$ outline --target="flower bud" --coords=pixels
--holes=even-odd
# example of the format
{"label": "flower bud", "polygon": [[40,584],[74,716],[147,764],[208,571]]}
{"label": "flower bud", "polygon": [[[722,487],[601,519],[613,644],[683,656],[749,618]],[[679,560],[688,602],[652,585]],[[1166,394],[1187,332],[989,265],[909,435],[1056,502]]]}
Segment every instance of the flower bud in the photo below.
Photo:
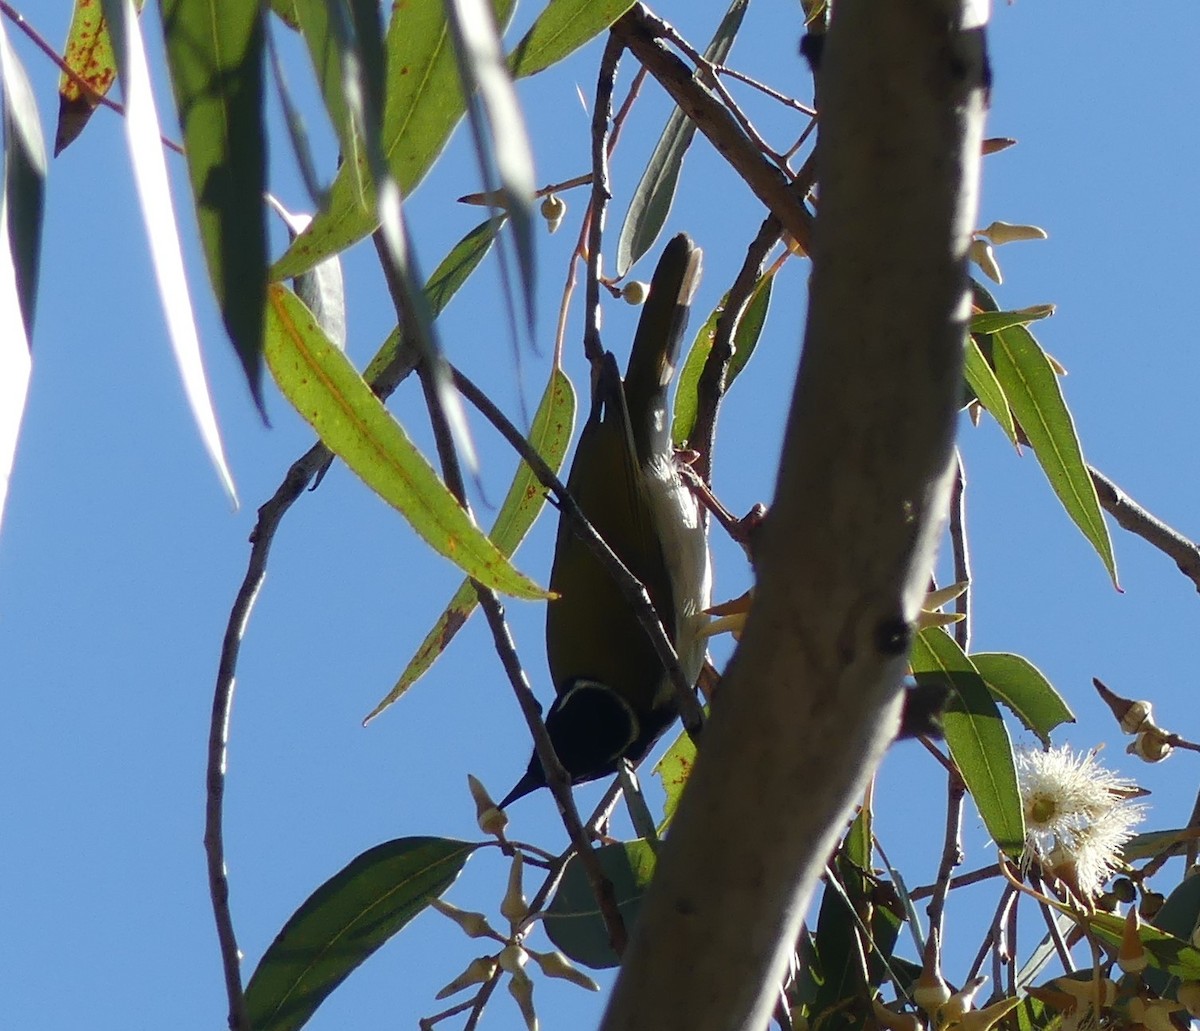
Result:
{"label": "flower bud", "polygon": [[975,996],[988,979],[986,976],[980,975],[969,982],[958,992],[953,994],[938,1010],[935,1019],[935,1025],[941,1029],[960,1021],[964,1015],[972,1009]]}
{"label": "flower bud", "polygon": [[508,990],[518,1005],[526,1024],[527,1031],[538,1031],[539,1023],[532,1001],[533,984],[530,978],[522,971],[518,970],[510,979],[508,983]]}
{"label": "flower bud", "polygon": [[519,852],[514,854],[506,892],[500,904],[500,913],[515,927],[524,921],[529,911],[529,907],[523,892],[522,880],[523,866],[523,855]]}
{"label": "flower bud", "polygon": [[476,806],[477,823],[483,833],[501,838],[508,822],[508,816],[498,808],[481,782],[472,775],[468,774],[468,785]]}
{"label": "flower bud", "polygon": [[1127,747],[1126,751],[1149,763],[1161,762],[1169,756],[1173,750],[1168,733],[1148,722],[1143,724],[1134,741]]}
{"label": "flower bud", "polygon": [[1129,908],[1125,919],[1121,944],[1117,956],[1117,962],[1123,972],[1130,974],[1140,974],[1149,964],[1147,953],[1138,933],[1139,917],[1136,908]]}
{"label": "flower bud", "polygon": [[541,953],[531,950],[525,950],[538,965],[542,973],[547,976],[566,980],[590,991],[599,991],[599,985],[587,975],[573,966],[560,952],[556,951]]}
{"label": "flower bud", "polygon": [[622,289],[621,294],[622,298],[629,304],[635,306],[641,305],[645,301],[649,291],[649,285],[645,282],[634,280],[630,280],[625,283]]}
{"label": "flower bud", "polygon": [[884,1006],[877,999],[872,999],[872,1006],[877,1023],[888,1031],[923,1031],[923,1025],[919,1018],[913,1013],[899,1013]]}
{"label": "flower bud", "polygon": [[1143,920],[1152,921],[1161,909],[1165,902],[1165,896],[1158,892],[1144,892],[1139,902],[1138,909],[1139,915]]}
{"label": "flower bud", "polygon": [[554,193],[550,193],[545,196],[540,206],[540,212],[547,224],[549,233],[554,234],[560,226],[566,213],[567,207],[566,203]]}
{"label": "flower bud", "polygon": [[1139,700],[1131,703],[1119,720],[1122,731],[1129,734],[1136,734],[1148,722],[1152,723],[1153,710],[1151,702],[1144,700]]}
{"label": "flower bud", "polygon": [[434,898],[431,903],[433,908],[456,923],[470,937],[477,938],[490,936],[494,933],[483,913],[465,911],[440,899]]}
{"label": "flower bud", "polygon": [[981,238],[977,237],[971,240],[968,251],[968,257],[979,267],[983,274],[997,284],[1002,284],[1003,280],[1002,274],[995,257],[991,244]]}
{"label": "flower bud", "polygon": [[478,957],[472,961],[464,971],[436,994],[435,998],[439,1000],[444,999],[473,984],[479,984],[488,981],[496,973],[497,961],[492,957]]}
{"label": "flower bud", "polygon": [[1002,221],[993,221],[986,229],[982,230],[982,235],[987,236],[995,245],[1002,245],[1009,242],[1047,239],[1048,235],[1045,230],[1037,226],[1018,224],[1012,224]]}
{"label": "flower bud", "polygon": [[1016,145],[1017,140],[1011,138],[1001,137],[983,139],[982,143],[981,152],[984,156],[1000,152]]}

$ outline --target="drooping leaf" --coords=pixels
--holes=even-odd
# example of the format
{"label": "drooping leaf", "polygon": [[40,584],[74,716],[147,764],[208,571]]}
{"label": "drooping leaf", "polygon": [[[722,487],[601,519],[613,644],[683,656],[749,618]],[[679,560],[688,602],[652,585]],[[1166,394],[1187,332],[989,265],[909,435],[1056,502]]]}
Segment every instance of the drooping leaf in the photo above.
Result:
{"label": "drooping leaf", "polygon": [[149,241],[157,285],[175,358],[179,367],[187,399],[208,454],[232,502],[237,505],[236,491],[225,458],[203,367],[195,321],[183,265],[176,221],[160,139],[160,125],[152,94],[144,43],[131,0],[103,0],[121,85],[125,111],[124,123],[141,213]]}
{"label": "drooping leaf", "polygon": [[3,246],[8,249],[14,268],[20,315],[25,332],[20,337],[27,349],[32,336],[40,263],[47,157],[36,101],[26,72],[12,49],[4,32],[0,30],[0,84],[3,125],[3,182],[0,194],[0,215],[5,221]]}
{"label": "drooping leaf", "polygon": [[[569,958],[593,969],[615,968],[621,962],[609,943],[607,931],[578,856],[569,861],[557,890],[546,912],[543,924],[549,939]],[[612,885],[614,898],[627,930],[631,932],[637,918],[643,896],[648,888],[656,866],[656,857],[651,844],[641,839],[602,846],[595,853],[606,876]]]}
{"label": "drooping leaf", "polygon": [[980,673],[950,635],[933,626],[917,634],[910,658],[913,673],[918,683],[940,683],[951,690],[951,700],[942,719],[947,745],[994,843],[1012,857],[1020,854],[1025,837],[1023,812],[1017,781],[1011,743],[999,711]]}
{"label": "drooping leaf", "polygon": [[632,0],[549,0],[542,12],[509,55],[509,68],[514,79],[532,75],[563,59],[610,26],[632,6]]}
{"label": "drooping leaf", "polygon": [[1015,446],[1018,442],[1016,428],[1008,401],[991,365],[986,360],[975,337],[968,334],[965,345],[964,373],[968,387],[983,406],[996,420],[1005,434]]}
{"label": "drooping leaf", "polygon": [[305,1024],[328,995],[383,944],[451,886],[478,844],[433,837],[411,837],[392,840],[366,851],[317,889],[293,914],[260,961],[245,991],[247,1011],[253,1031],[295,1031]]}
{"label": "drooping leaf", "polygon": [[1040,671],[1024,657],[1008,653],[974,653],[969,657],[995,698],[1006,705],[1022,723],[1046,745],[1050,743],[1049,733],[1059,725],[1075,722],[1074,714],[1063,699]]}
{"label": "drooping leaf", "polygon": [[[428,670],[447,647],[478,605],[477,594],[470,581],[465,581],[458,589],[387,696],[377,704],[363,722],[368,722],[393,703]],[[576,399],[572,384],[561,370],[554,369],[535,415],[528,440],[530,444],[556,472],[560,469],[571,438],[574,423]],[[545,492],[529,466],[522,462],[493,523],[489,538],[501,554],[509,559],[526,535],[546,502]]]}
{"label": "drooping leaf", "polygon": [[1037,459],[1064,508],[1099,555],[1115,586],[1119,587],[1111,540],[1071,417],[1061,391],[1058,378],[1044,352],[1026,328],[1018,325],[993,334],[993,358],[997,377],[1007,397],[1013,413],[1030,441]]}
{"label": "drooping leaf", "polygon": [[547,597],[546,592],[516,570],[477,527],[345,356],[325,338],[310,311],[287,289],[275,283],[269,289],[266,346],[267,363],[279,387],[302,416],[313,426],[324,443],[379,495],[399,510],[427,543],[470,576],[502,593],[530,599]]}
{"label": "drooping leaf", "polygon": [[0,22],[0,116],[3,120],[4,176],[0,199],[0,521],[2,525],[8,490],[31,373],[30,347],[39,261],[46,158],[36,106],[29,83]]}
{"label": "drooping leaf", "polygon": [[[467,99],[467,113],[485,191],[497,192],[505,198],[504,209],[511,221],[512,239],[521,284],[527,332],[532,340],[535,318],[534,194],[535,190],[533,156],[521,110],[502,51],[499,30],[489,7],[489,0],[446,0],[461,84]],[[502,239],[500,251],[502,280],[513,311],[517,308],[505,256],[507,250]]]}
{"label": "drooping leaf", "polygon": [[253,398],[262,411],[262,339],[268,257],[266,218],[263,197],[266,187],[262,9],[255,0],[162,0],[161,7],[168,64],[185,146],[194,203],[210,277],[228,333],[242,365]]}
{"label": "drooping leaf", "polygon": [[[386,75],[385,100],[380,144],[393,178],[402,196],[410,196],[441,152],[465,109],[444,8],[440,2],[403,5],[393,14],[386,36]],[[333,253],[343,250],[372,232],[379,223],[374,188],[364,152],[355,161],[345,160],[330,189],[329,205],[272,268],[272,279],[290,278]],[[507,25],[515,0],[495,0],[496,23]]]}
{"label": "drooping leaf", "polygon": [[[94,0],[75,0],[71,23],[62,54],[64,62],[91,90],[84,89],[76,79],[63,72],[59,81],[59,110],[54,150],[56,157],[80,135],[98,104],[97,96],[105,96],[118,76],[111,41],[101,5]],[[141,11],[145,0],[134,0],[135,10]]]}
{"label": "drooping leaf", "polygon": [[[727,301],[726,295],[698,332],[681,369],[675,396],[672,429],[672,438],[677,447],[687,442],[694,430],[698,409],[698,391],[701,374],[712,348],[718,319]],[[755,286],[739,321],[733,337],[734,352],[727,367],[725,388],[726,394],[748,362],[756,347],[764,326],[769,308],[773,279],[773,275],[764,275]]]}
{"label": "drooping leaf", "polygon": [[[632,197],[629,209],[619,235],[616,262],[616,275],[621,278],[654,245],[670,212],[683,162],[695,132],[695,124],[676,106],[670,116]],[[733,0],[703,56],[710,62],[722,65],[729,52],[742,22],[749,0]]]}

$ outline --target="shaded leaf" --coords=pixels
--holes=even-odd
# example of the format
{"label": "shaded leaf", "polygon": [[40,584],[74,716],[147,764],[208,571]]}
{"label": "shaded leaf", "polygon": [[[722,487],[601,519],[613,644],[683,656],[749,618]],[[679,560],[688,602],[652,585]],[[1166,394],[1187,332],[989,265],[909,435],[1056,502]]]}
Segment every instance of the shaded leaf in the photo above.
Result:
{"label": "shaded leaf", "polygon": [[1101,558],[1115,586],[1119,587],[1109,531],[1103,517],[1092,480],[1086,465],[1072,419],[1062,395],[1058,378],[1044,352],[1024,326],[1012,326],[993,335],[993,358],[997,377],[1007,396],[1009,403],[1054,491],[1068,513]]}
{"label": "shaded leaf", "polygon": [[525,35],[511,51],[508,61],[513,79],[532,75],[563,59],[610,26],[632,6],[632,0],[550,0]]}
{"label": "shaded leaf", "polygon": [[[554,369],[535,415],[528,438],[531,445],[556,472],[560,469],[572,435],[576,403],[575,393],[569,380],[561,370]],[[477,606],[478,597],[469,579],[460,586],[387,696],[369,713],[364,722],[368,722],[394,702],[429,669],[446,648]],[[510,558],[527,534],[546,501],[545,491],[529,466],[521,462],[488,536],[502,556]]]}
{"label": "shaded leaf", "polygon": [[969,333],[992,334],[1012,326],[1025,325],[1051,316],[1054,312],[1053,305],[1042,305],[1035,308],[1018,311],[987,311],[973,314],[969,326]]}
{"label": "shaded leaf", "polygon": [[[440,2],[404,5],[394,13],[386,37],[386,85],[381,140],[382,152],[401,195],[408,196],[421,181],[446,144],[465,107],[444,9]],[[358,160],[343,163],[330,189],[329,205],[273,267],[270,274],[273,279],[291,278],[330,254],[343,250],[372,232],[378,224],[375,191],[364,154],[358,154]],[[507,25],[515,0],[496,0],[494,7],[498,24]]]}
{"label": "shaded leaf", "polygon": [[[532,340],[535,318],[534,194],[535,190],[533,156],[520,106],[503,56],[498,28],[486,0],[446,0],[461,83],[467,99],[467,113],[485,191],[499,191],[505,199],[504,208],[511,221],[513,241],[524,301],[527,330]],[[512,297],[504,248],[500,247],[501,273],[507,296]]]}
{"label": "shaded leaf", "polygon": [[1165,853],[1181,854],[1187,842],[1200,838],[1200,828],[1179,828],[1169,830],[1144,832],[1133,837],[1120,848],[1123,862],[1132,863],[1156,857]]}
{"label": "shaded leaf", "polygon": [[104,0],[104,9],[116,58],[125,109],[124,124],[141,212],[148,238],[159,292],[173,350],[190,407],[208,453],[231,500],[237,505],[235,488],[225,458],[202,364],[198,335],[184,271],[177,226],[160,139],[159,121],[151,89],[144,43],[131,0]]}
{"label": "shaded leaf", "polygon": [[1016,428],[1008,401],[992,367],[985,358],[975,337],[968,334],[966,339],[964,373],[968,387],[974,396],[995,419],[1005,434],[1014,445],[1018,444]]}
{"label": "shaded leaf", "polygon": [[450,887],[478,844],[433,837],[411,837],[392,840],[366,851],[317,889],[288,921],[260,961],[245,991],[247,1011],[253,1031],[294,1031],[306,1023],[324,999],[368,957]]}
{"label": "shaded leaf", "polygon": [[[616,274],[619,279],[654,245],[670,212],[684,158],[696,130],[695,124],[676,106],[673,110],[636,188],[619,235],[616,260]],[[730,51],[750,0],[733,0],[704,54],[710,63],[722,64]]]}
{"label": "shaded leaf", "polygon": [[190,180],[209,274],[228,333],[242,365],[253,399],[263,411],[261,354],[268,251],[263,195],[266,189],[262,10],[254,0],[221,3],[216,0],[162,0],[161,7],[168,65],[186,151]]}
{"label": "shaded leaf", "polygon": [[[712,348],[718,319],[728,299],[726,294],[698,332],[679,373],[679,380],[675,395],[672,428],[672,438],[676,446],[682,446],[690,437],[694,430],[698,409],[698,391],[701,374]],[[727,367],[725,389],[726,394],[748,362],[758,343],[768,313],[774,275],[764,275],[755,286],[740,319],[733,338],[734,352]]]}
{"label": "shaded leaf", "polygon": [[[573,856],[567,865],[555,895],[547,909],[543,924],[548,936],[558,949],[577,963],[596,969],[617,967],[620,961],[609,943],[607,931],[578,856]],[[643,839],[602,846],[594,851],[606,876],[612,885],[614,898],[627,930],[632,933],[644,894],[648,888],[656,866],[656,857],[652,846]]]}
{"label": "shaded leaf", "polygon": [[913,674],[918,683],[941,683],[951,690],[951,700],[942,718],[947,745],[993,841],[1010,856],[1020,855],[1024,841],[1024,819],[1010,740],[997,707],[980,673],[954,640],[940,628],[929,628],[916,635],[910,659]]}
{"label": "shaded leaf", "polygon": [[523,598],[545,598],[547,593],[514,568],[477,527],[348,360],[324,336],[312,315],[293,294],[278,284],[269,289],[266,360],[279,387],[303,417],[313,426],[324,443],[379,495],[399,510],[427,543],[474,578],[500,592]]}
{"label": "shaded leaf", "polygon": [[971,661],[994,696],[1011,710],[1018,719],[1046,745],[1050,744],[1049,733],[1059,725],[1075,722],[1074,714],[1063,699],[1040,671],[1024,657],[1008,653],[975,653],[970,656]]}
{"label": "shaded leaf", "polygon": [[0,216],[4,221],[4,244],[11,257],[24,332],[21,337],[27,348],[32,336],[40,263],[47,157],[35,98],[26,72],[12,49],[4,32],[0,29],[0,81],[3,121],[3,186],[0,195]]}
{"label": "shaded leaf", "polygon": [[[99,103],[98,97],[106,96],[118,75],[111,41],[101,4],[93,0],[75,0],[71,23],[62,54],[64,62],[90,88],[91,93],[65,72],[59,76],[59,111],[54,150],[55,157],[80,135]],[[134,8],[140,13],[145,0],[134,0]]]}

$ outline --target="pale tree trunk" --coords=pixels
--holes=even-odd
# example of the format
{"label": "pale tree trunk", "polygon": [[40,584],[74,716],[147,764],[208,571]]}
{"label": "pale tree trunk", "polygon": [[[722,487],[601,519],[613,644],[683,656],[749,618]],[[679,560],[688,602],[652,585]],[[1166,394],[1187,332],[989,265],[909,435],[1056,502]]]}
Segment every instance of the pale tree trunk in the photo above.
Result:
{"label": "pale tree trunk", "polygon": [[603,1023],[607,1031],[738,1031],[766,1027],[811,894],[847,818],[896,728],[908,647],[943,521],[956,412],[961,399],[963,338],[968,315],[966,253],[975,216],[987,69],[982,28],[987,5],[969,0],[837,0],[820,64],[819,206],[804,349],[787,428],[776,495],[757,546],[757,595],[746,632],[716,699],[695,770],[678,810]]}

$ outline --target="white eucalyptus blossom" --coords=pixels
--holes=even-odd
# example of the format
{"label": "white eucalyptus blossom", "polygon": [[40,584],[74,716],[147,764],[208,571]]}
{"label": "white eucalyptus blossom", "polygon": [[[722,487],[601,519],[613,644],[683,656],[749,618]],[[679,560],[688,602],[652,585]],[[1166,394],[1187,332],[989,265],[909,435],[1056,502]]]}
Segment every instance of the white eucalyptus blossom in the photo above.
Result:
{"label": "white eucalyptus blossom", "polygon": [[1027,749],[1016,752],[1017,770],[1026,824],[1026,859],[1039,861],[1050,872],[1064,880],[1086,897],[1093,897],[1119,864],[1121,847],[1132,837],[1135,826],[1144,818],[1144,807],[1127,799],[1135,785],[1101,765],[1093,752],[1078,754],[1065,745],[1047,750]]}

